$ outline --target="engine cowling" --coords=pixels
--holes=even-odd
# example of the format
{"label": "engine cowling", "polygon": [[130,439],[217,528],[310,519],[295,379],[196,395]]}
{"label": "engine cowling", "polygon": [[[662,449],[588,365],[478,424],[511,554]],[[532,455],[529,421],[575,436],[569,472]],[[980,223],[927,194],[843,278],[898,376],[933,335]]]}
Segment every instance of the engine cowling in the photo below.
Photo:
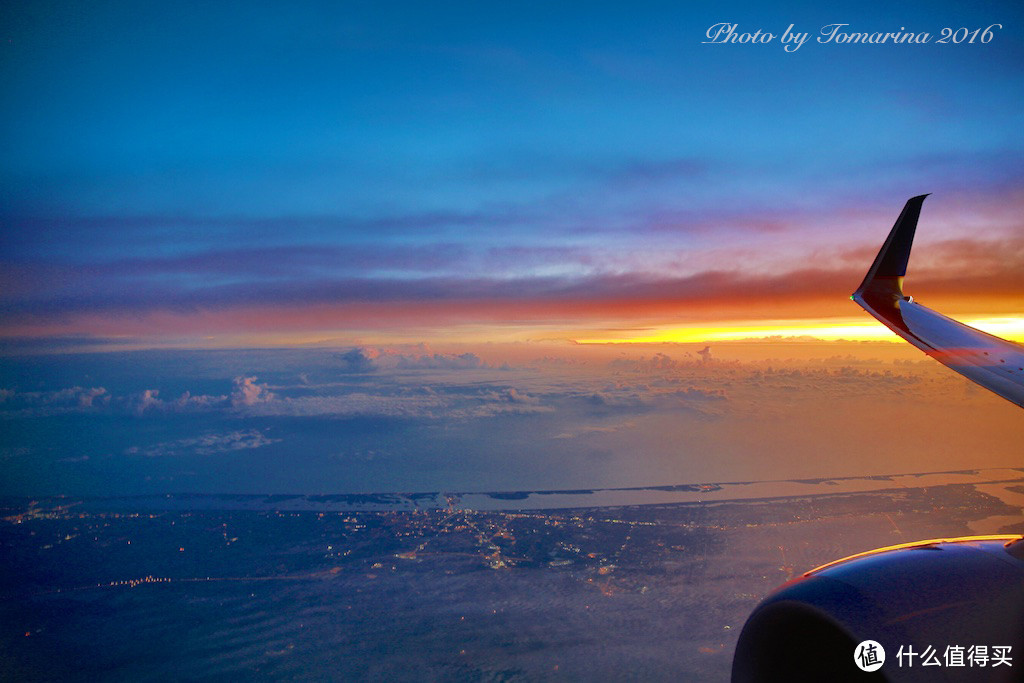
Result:
{"label": "engine cowling", "polygon": [[[733,662],[733,683],[776,681],[891,681],[895,683],[922,681],[1024,681],[1024,539],[1020,536],[988,536],[931,540],[892,546],[845,558],[810,571],[774,591],[752,613],[741,632]],[[859,644],[870,639],[884,647],[885,663],[871,674],[860,669],[853,658]],[[967,665],[966,648],[984,646],[991,656],[994,647],[1009,647],[1010,664]],[[947,648],[964,647],[964,666],[948,666],[949,655]],[[931,647],[940,665],[923,665],[925,650]],[[897,657],[902,646],[905,656]]]}

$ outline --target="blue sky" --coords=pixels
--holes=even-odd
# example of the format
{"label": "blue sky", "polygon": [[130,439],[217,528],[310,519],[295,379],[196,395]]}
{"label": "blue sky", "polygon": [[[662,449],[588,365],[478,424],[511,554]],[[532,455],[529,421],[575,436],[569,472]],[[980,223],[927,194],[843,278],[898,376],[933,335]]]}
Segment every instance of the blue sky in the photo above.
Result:
{"label": "blue sky", "polygon": [[[150,341],[186,329],[193,346],[204,336],[281,328],[372,335],[377,323],[339,310],[335,325],[313,310],[285,322],[277,313],[298,303],[392,302],[391,325],[421,325],[407,310],[425,297],[455,301],[463,319],[495,326],[536,302],[560,301],[529,315],[533,322],[591,329],[634,323],[606,301],[645,297],[629,287],[713,273],[783,277],[814,260],[840,284],[854,274],[818,253],[874,244],[906,197],[930,190],[947,224],[934,229],[935,238],[990,238],[1020,249],[1021,227],[992,209],[1019,207],[1022,145],[1019,4],[908,3],[871,6],[645,3],[615,7],[578,3],[489,6],[467,3],[301,3],[291,6],[32,3],[5,7],[0,134],[5,337],[142,336],[130,319],[149,316]],[[813,37],[793,54],[779,45],[702,45],[708,26],[721,21],[780,34],[790,23]],[[813,42],[821,26],[837,21],[856,31],[928,31],[934,37],[927,45],[834,45]],[[764,317],[763,285],[746,285],[716,294],[733,305],[732,317]],[[935,44],[943,27],[982,29],[998,23],[988,44]],[[592,320],[574,320],[568,291],[597,292]],[[255,303],[269,307],[264,328],[237,322]],[[1020,293],[1022,283],[997,272],[985,284]],[[515,306],[496,316],[478,315],[523,291]],[[683,320],[689,315],[682,292],[673,306]],[[828,298],[848,287],[829,284]],[[484,292],[470,303],[465,291]]]}

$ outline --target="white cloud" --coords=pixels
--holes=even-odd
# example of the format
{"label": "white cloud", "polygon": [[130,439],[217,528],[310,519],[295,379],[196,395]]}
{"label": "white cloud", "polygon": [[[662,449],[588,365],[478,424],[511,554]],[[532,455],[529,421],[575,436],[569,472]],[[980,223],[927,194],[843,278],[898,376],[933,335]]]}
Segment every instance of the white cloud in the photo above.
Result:
{"label": "white cloud", "polygon": [[376,365],[374,361],[379,354],[373,349],[354,348],[342,354],[338,354],[337,358],[340,363],[342,371],[348,373],[363,373],[370,372],[376,369]]}
{"label": "white cloud", "polygon": [[159,390],[155,389],[148,389],[129,398],[129,407],[136,415],[141,415],[148,410],[153,409],[159,409],[164,406],[164,402],[158,398]]}
{"label": "white cloud", "polygon": [[503,389],[484,393],[482,397],[493,402],[531,405],[539,405],[542,400],[538,397],[523,393],[512,387],[508,387]]}
{"label": "white cloud", "polygon": [[270,402],[275,398],[275,394],[269,391],[266,383],[260,384],[256,383],[257,377],[243,377],[234,377],[234,389],[231,395],[231,404],[236,407],[243,406],[252,406],[257,404]]}
{"label": "white cloud", "polygon": [[257,416],[340,416],[430,417],[442,413],[447,403],[444,398],[437,396],[400,396],[356,392],[339,395],[327,396],[286,397],[260,401],[247,406],[245,414]]}
{"label": "white cloud", "polygon": [[208,455],[259,448],[280,441],[280,439],[270,439],[257,429],[237,430],[225,433],[207,433],[194,437],[159,443],[145,447],[131,447],[124,452],[129,455],[141,455],[147,457],[155,457],[185,455]]}
{"label": "white cloud", "polygon": [[475,388],[471,390],[438,391],[428,386],[394,393],[393,387],[381,388],[379,392],[363,391],[329,395],[289,397],[276,397],[246,406],[244,414],[252,416],[327,417],[375,416],[409,418],[438,418],[461,419],[490,417],[503,414],[528,414],[554,411],[553,407],[544,405],[540,397],[524,393],[512,387],[481,391]]}
{"label": "white cloud", "polygon": [[551,437],[554,439],[570,439],[582,436],[606,434],[611,434],[623,430],[636,428],[636,422],[631,420],[616,424],[608,425],[595,425],[582,427],[576,430],[563,432]]}
{"label": "white cloud", "polygon": [[182,395],[171,404],[177,409],[182,409],[214,407],[228,403],[228,397],[224,395],[215,396],[209,395],[197,395],[193,396],[189,391],[185,391]]}
{"label": "white cloud", "polygon": [[78,405],[82,407],[92,407],[96,401],[104,404],[109,402],[110,397],[105,388],[101,387],[97,387],[86,390],[81,390],[77,397]]}
{"label": "white cloud", "polygon": [[412,369],[438,369],[449,370],[478,369],[490,367],[476,354],[471,352],[457,353],[432,353],[426,345],[420,345],[411,352],[365,347],[357,347],[335,356],[342,372],[358,374],[389,369],[407,370]]}
{"label": "white cloud", "polygon": [[194,396],[188,391],[183,392],[177,399],[166,401],[160,398],[158,389],[147,389],[142,392],[128,397],[127,404],[130,411],[139,416],[152,411],[173,412],[205,409],[218,407],[227,403],[227,396],[198,395]]}
{"label": "white cloud", "polygon": [[487,367],[480,357],[473,353],[468,352],[460,354],[433,354],[416,356],[403,354],[394,356],[396,367],[403,369],[419,368],[424,369],[474,369]]}
{"label": "white cloud", "polygon": [[725,392],[719,388],[709,388],[705,389],[691,386],[683,389],[664,393],[664,395],[691,401],[702,401],[727,400]]}
{"label": "white cloud", "polygon": [[88,408],[108,404],[111,398],[105,387],[86,388],[79,386],[49,391],[19,392],[12,389],[0,389],[0,403],[19,404],[23,407],[29,405],[63,407],[75,407]]}

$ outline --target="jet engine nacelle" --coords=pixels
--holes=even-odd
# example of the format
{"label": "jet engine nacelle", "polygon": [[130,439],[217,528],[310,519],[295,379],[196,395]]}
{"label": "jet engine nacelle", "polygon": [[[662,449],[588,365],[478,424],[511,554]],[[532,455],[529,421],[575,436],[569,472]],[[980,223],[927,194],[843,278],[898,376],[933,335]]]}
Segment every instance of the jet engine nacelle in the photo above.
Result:
{"label": "jet engine nacelle", "polygon": [[[894,683],[921,681],[1024,681],[1024,539],[1020,536],[984,536],[933,540],[884,548],[826,564],[780,587],[755,609],[741,632],[733,662],[732,683],[776,681],[890,681]],[[875,640],[884,650],[884,664],[871,674],[864,671],[854,662],[859,643]],[[995,661],[994,653],[1009,654],[1009,663]],[[933,653],[938,664],[924,665],[929,653]],[[961,655],[963,666],[950,665]],[[981,652],[988,656],[981,667]]]}

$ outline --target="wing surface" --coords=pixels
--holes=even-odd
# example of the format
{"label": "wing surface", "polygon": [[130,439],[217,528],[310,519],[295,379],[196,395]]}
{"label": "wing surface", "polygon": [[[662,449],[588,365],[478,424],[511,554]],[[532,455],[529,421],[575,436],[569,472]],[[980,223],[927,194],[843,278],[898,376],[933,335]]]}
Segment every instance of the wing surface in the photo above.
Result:
{"label": "wing surface", "polygon": [[1024,407],[1024,346],[986,333],[949,318],[918,303],[903,294],[903,282],[922,205],[927,194],[909,199],[863,281],[851,298],[873,316],[905,340],[944,365],[1019,406]]}

